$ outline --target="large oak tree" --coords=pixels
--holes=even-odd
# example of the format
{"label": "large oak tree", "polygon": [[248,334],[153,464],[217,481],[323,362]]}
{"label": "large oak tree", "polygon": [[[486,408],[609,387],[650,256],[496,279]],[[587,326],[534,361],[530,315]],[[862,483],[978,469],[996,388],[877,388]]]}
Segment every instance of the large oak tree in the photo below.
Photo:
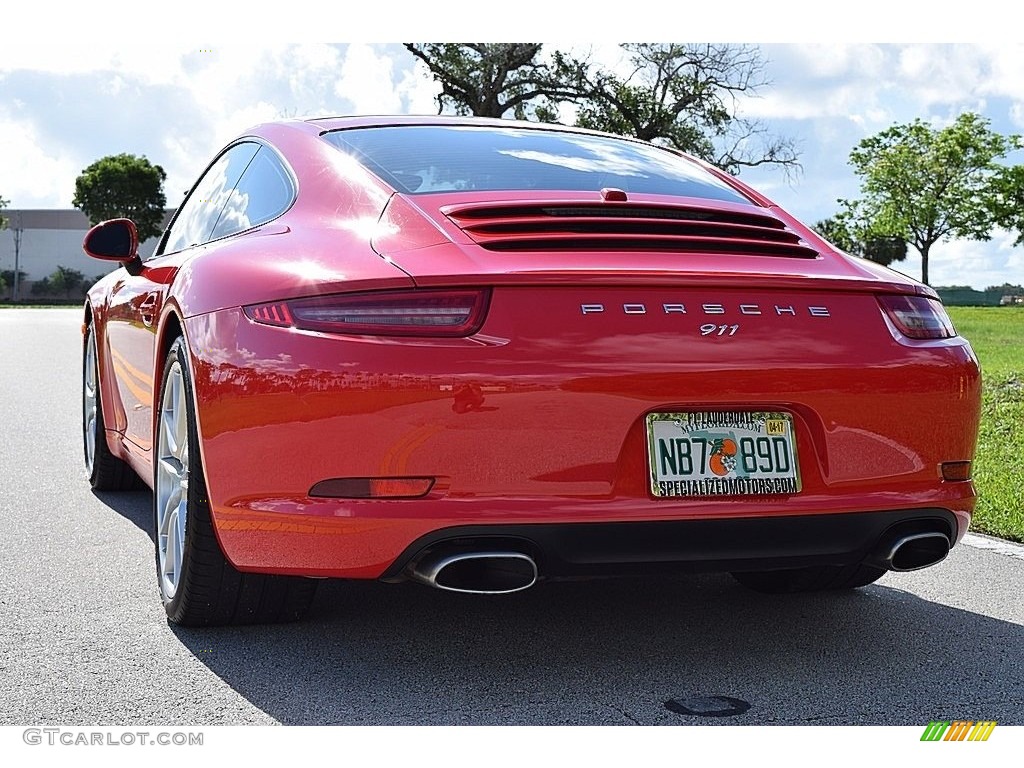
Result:
{"label": "large oak tree", "polygon": [[439,113],[450,107],[456,114],[500,118],[511,112],[516,119],[526,119],[531,116],[530,108],[541,108],[541,118],[553,115],[553,108],[548,106],[548,100],[570,99],[576,94],[560,83],[551,65],[541,60],[541,43],[466,43],[458,44],[436,43],[404,43],[405,47],[411,54],[424,63],[441,90],[437,97]]}

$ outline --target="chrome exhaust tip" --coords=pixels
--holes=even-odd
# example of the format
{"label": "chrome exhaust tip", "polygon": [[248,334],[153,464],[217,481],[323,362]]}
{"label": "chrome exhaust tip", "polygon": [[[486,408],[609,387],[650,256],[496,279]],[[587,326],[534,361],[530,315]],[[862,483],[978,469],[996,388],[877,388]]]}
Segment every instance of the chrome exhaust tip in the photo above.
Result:
{"label": "chrome exhaust tip", "polygon": [[895,539],[881,557],[882,565],[891,570],[900,572],[918,570],[935,564],[943,560],[951,549],[950,539],[942,533],[929,532],[906,535]]}
{"label": "chrome exhaust tip", "polygon": [[508,594],[525,590],[534,585],[538,577],[538,570],[534,559],[521,552],[499,551],[495,552],[463,552],[448,554],[428,554],[413,565],[410,575],[414,580],[432,587],[447,591],[470,594]]}

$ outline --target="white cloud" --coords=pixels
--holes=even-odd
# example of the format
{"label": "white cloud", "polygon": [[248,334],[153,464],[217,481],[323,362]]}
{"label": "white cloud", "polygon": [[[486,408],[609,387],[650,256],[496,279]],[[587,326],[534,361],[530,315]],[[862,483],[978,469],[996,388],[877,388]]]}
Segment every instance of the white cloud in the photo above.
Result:
{"label": "white cloud", "polygon": [[963,110],[986,111],[988,100],[1002,98],[1024,101],[1024,46],[986,46],[970,44],[852,45],[769,46],[767,50],[772,87],[764,90],[761,98],[743,99],[744,113],[757,118],[806,120],[825,117],[845,117],[864,127],[866,133],[894,123],[919,117],[951,120]]}
{"label": "white cloud", "polygon": [[1024,100],[1024,79],[1021,75],[1024,71],[1024,44],[1017,43],[1012,45],[982,45],[978,47],[988,61],[987,75],[983,88],[983,92],[990,95],[1001,95],[1017,100]]}
{"label": "white cloud", "polygon": [[[1013,245],[1016,235],[1003,230],[995,230],[991,241],[976,241],[958,240],[934,245],[929,260],[931,285],[969,285],[979,289],[1008,282],[1019,283],[1024,279],[1024,250]],[[909,273],[920,279],[920,259],[915,250],[909,249],[914,253],[917,272]]]}
{"label": "white cloud", "polygon": [[352,103],[356,114],[394,114],[402,111],[402,99],[394,85],[392,75],[393,63],[389,56],[378,54],[370,44],[355,43],[349,46],[341,69],[340,76],[334,87],[334,94]]}
{"label": "white cloud", "polygon": [[418,114],[427,115],[436,114],[438,110],[436,96],[440,92],[440,88],[433,80],[425,64],[418,60],[403,76],[396,86],[396,90],[402,99],[409,114]]}
{"label": "white cloud", "polygon": [[793,55],[801,64],[801,70],[816,79],[846,78],[852,75],[871,80],[876,80],[886,75],[885,54],[882,48],[877,45],[856,43],[810,43],[793,47]]}
{"label": "white cloud", "polygon": [[59,148],[46,149],[30,123],[0,118],[0,146],[4,147],[0,155],[0,179],[3,183],[0,196],[12,202],[11,207],[31,208],[70,207],[74,191],[74,181],[83,168]]}

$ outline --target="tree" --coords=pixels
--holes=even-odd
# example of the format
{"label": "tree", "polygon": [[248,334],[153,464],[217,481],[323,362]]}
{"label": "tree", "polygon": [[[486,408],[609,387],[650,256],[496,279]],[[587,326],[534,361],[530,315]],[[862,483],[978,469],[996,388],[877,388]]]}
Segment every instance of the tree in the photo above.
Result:
{"label": "tree", "polygon": [[737,117],[737,97],[746,94],[752,95],[769,83],[758,47],[730,44],[629,43],[621,46],[629,55],[633,71],[626,78],[602,69],[587,69],[583,64],[556,54],[562,78],[580,77],[577,124],[583,127],[631,136],[654,143],[663,143],[701,158],[735,175],[744,167],[772,164],[788,169],[800,168],[793,140],[771,136],[763,124]]}
{"label": "tree", "polygon": [[577,125],[664,144],[697,156],[736,174],[743,167],[772,163],[790,169],[799,168],[795,146],[790,139],[772,137],[762,124],[737,117],[736,99],[743,94],[753,94],[766,83],[763,61],[757,47],[737,45],[653,44],[622,44],[632,63],[632,72],[626,78],[586,60],[558,51],[545,59],[540,43],[506,44],[405,44],[405,48],[425,64],[442,89],[437,98],[440,112],[451,107],[456,113],[503,118],[510,110],[516,118],[557,122],[560,102],[577,105]]}
{"label": "tree", "polygon": [[1017,238],[1014,244],[1018,246],[1024,245],[1024,166],[1020,165],[1002,168],[997,172],[994,183],[996,191],[995,218],[997,225],[1003,228],[1017,231]]}
{"label": "tree", "polygon": [[[6,217],[0,215],[0,231],[6,229],[8,225],[8,221]],[[9,201],[0,196],[0,212],[9,205]]]}
{"label": "tree", "polygon": [[863,140],[850,152],[850,163],[861,180],[861,199],[853,201],[840,200],[848,215],[875,233],[902,238],[917,249],[922,259],[922,281],[927,283],[930,250],[934,244],[948,238],[989,239],[1001,215],[1011,217],[1003,202],[1006,197],[999,184],[1008,174],[999,161],[1020,144],[1019,136],[1003,136],[990,130],[988,120],[972,113],[963,113],[949,127],[938,129],[919,119],[909,124],[897,125]]}
{"label": "tree", "polygon": [[[2,270],[0,273],[0,279],[4,280],[8,285],[13,284],[15,275],[14,270]],[[25,271],[18,269],[18,282],[24,282],[28,276]]]}
{"label": "tree", "polygon": [[46,277],[34,282],[31,289],[31,295],[48,295],[53,293],[53,288],[50,283],[50,279],[47,277]]}
{"label": "tree", "polygon": [[907,242],[899,237],[880,235],[869,230],[861,228],[844,213],[841,213],[818,222],[812,227],[817,233],[840,249],[850,254],[887,266],[893,262],[905,259],[907,254]]}
{"label": "tree", "polygon": [[81,271],[72,269],[59,265],[55,271],[49,275],[46,279],[50,290],[54,292],[63,292],[66,298],[70,298],[72,292],[81,289],[84,281],[84,275]]}
{"label": "tree", "polygon": [[152,165],[146,158],[123,153],[102,158],[84,169],[81,175],[76,179],[73,205],[83,211],[93,224],[109,219],[123,217],[132,219],[136,224],[141,241],[159,235],[162,231],[161,225],[165,214],[166,198],[162,188],[167,175],[159,165]]}
{"label": "tree", "polygon": [[542,43],[475,43],[453,44],[431,43],[427,44],[405,43],[405,48],[426,65],[433,78],[442,87],[437,99],[440,114],[449,106],[458,114],[500,118],[511,110],[517,119],[525,119],[529,116],[528,107],[541,108],[540,117],[551,118],[556,112],[547,103],[549,99],[571,99],[577,94],[560,85],[551,67],[540,60]]}

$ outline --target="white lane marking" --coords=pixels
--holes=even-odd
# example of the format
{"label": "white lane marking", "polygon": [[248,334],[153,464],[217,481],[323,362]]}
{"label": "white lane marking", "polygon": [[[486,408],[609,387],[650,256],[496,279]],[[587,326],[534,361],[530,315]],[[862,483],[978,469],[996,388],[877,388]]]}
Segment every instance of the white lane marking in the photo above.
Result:
{"label": "white lane marking", "polygon": [[1024,560],[1024,545],[1020,544],[977,534],[968,533],[961,542],[967,545],[976,548],[994,551],[1000,554],[1022,560]]}

